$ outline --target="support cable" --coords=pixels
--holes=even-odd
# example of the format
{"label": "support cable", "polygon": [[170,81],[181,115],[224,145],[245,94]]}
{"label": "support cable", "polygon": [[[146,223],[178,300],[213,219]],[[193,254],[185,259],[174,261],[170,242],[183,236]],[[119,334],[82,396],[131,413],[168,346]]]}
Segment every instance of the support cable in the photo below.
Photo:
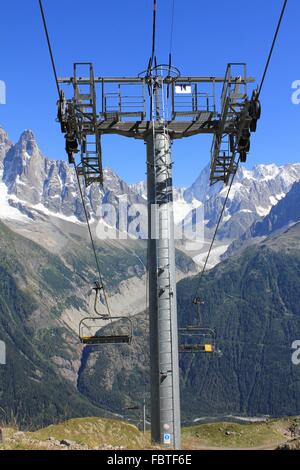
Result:
{"label": "support cable", "polygon": [[170,41],[169,54],[171,58],[173,45],[173,40],[174,22],[174,18],[175,4],[175,0],[172,0],[172,4],[171,19],[171,26],[170,37]]}
{"label": "support cable", "polygon": [[95,260],[97,270],[99,277],[100,285],[102,289],[103,294],[106,308],[109,316],[111,316],[110,308],[109,306],[108,299],[104,284],[103,283],[103,279],[100,267],[99,259],[98,258],[95,245],[92,234],[89,218],[86,205],[85,202],[83,192],[78,173],[76,165],[75,166],[75,171],[77,179],[80,194],[83,207],[89,234],[92,248]]}
{"label": "support cable", "polygon": [[153,7],[153,17],[152,36],[152,48],[150,64],[151,62],[151,69],[152,67],[155,56],[156,35],[156,20],[157,4],[157,0],[154,0]]}
{"label": "support cable", "polygon": [[[105,288],[98,258],[93,238],[91,229],[87,210],[79,177],[76,165],[74,163],[74,167],[77,179],[78,185],[79,190],[84,211],[88,229],[89,235],[94,256],[99,279],[103,294],[105,304],[109,317],[111,314],[107,294]],[[54,58],[49,35],[45,16],[43,7],[42,0],[39,0],[39,4],[42,18],[46,37],[50,56],[55,80],[59,97],[60,99],[60,91]]]}
{"label": "support cable", "polygon": [[259,97],[265,81],[266,76],[269,66],[272,56],[276,42],[280,28],[285,11],[287,4],[287,0],[284,0],[284,2],[279,19],[271,47],[268,57],[265,67],[263,75],[261,81],[258,91],[257,100]]}
{"label": "support cable", "polygon": [[[209,249],[207,254],[203,268],[199,277],[195,295],[193,300],[195,300],[197,296],[200,287],[201,281],[205,272],[214,243],[219,229],[230,193],[238,167],[240,158],[237,163],[237,167],[236,171],[233,175],[232,178],[220,215]],[[278,35],[284,15],[288,0],[284,0],[284,2],[278,22],[272,43],[262,77],[256,98],[258,100],[262,90],[269,67],[270,63],[276,43]]]}
{"label": "support cable", "polygon": [[194,297],[193,296],[193,301],[196,299],[201,283],[203,277],[205,272],[215,240],[221,223],[223,216],[232,187],[238,169],[240,158],[239,158],[237,162],[237,167],[235,172],[232,177],[222,208],[216,227],[214,233],[204,264],[198,280],[197,286]]}
{"label": "support cable", "polygon": [[56,84],[57,89],[59,98],[60,98],[60,88],[59,86],[55,63],[52,49],[49,35],[45,16],[43,7],[42,0],[39,0],[39,4],[45,32],[48,48],[52,65],[52,67]]}

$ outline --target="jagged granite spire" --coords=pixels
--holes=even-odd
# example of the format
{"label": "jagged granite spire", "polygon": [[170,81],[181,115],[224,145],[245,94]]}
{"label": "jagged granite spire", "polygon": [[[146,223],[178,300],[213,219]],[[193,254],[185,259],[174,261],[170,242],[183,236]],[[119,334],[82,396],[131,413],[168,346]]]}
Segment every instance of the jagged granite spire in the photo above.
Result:
{"label": "jagged granite spire", "polygon": [[6,154],[12,145],[12,143],[10,140],[8,135],[4,129],[0,126],[0,170],[2,173],[3,167],[3,162]]}

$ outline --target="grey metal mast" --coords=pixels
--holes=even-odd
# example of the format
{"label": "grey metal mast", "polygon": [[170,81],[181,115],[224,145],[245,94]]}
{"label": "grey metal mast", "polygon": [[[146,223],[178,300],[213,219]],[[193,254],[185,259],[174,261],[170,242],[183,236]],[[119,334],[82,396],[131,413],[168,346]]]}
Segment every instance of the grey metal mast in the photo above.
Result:
{"label": "grey metal mast", "polygon": [[[249,150],[250,132],[256,127],[253,123],[257,116],[253,115],[255,104],[255,94],[249,99],[247,93],[247,84],[255,80],[246,76],[246,64],[229,64],[224,77],[181,77],[177,69],[168,67],[163,78],[162,66],[155,66],[153,75],[148,71],[141,77],[99,77],[94,75],[92,63],[74,64],[74,77],[58,78],[59,84],[73,85],[73,97],[66,99],[63,92],[58,105],[58,115],[62,130],[66,138],[66,148],[70,162],[76,161],[76,154],[80,153],[77,171],[84,178],[86,185],[103,181],[101,142],[102,135],[115,134],[142,140],[146,143],[147,153],[149,287],[150,347],[151,377],[151,435],[153,441],[175,448],[180,448],[180,414],[177,312],[175,266],[174,225],[172,208],[173,198],[171,146],[173,140],[200,134],[213,134],[210,181],[212,185],[220,180],[227,184],[231,176],[236,172],[238,159],[244,160]],[[165,88],[168,88],[167,113],[162,112],[162,104],[159,97],[164,97]],[[222,83],[220,111],[216,107],[216,87]],[[96,90],[100,86],[101,106],[98,112]],[[147,89],[152,90],[150,102],[150,113],[147,107]],[[79,73],[79,69],[85,68],[87,73]]]}
{"label": "grey metal mast", "polygon": [[180,449],[180,415],[177,319],[174,234],[172,172],[171,151],[171,138],[160,129],[154,135],[150,133],[147,139],[147,176],[148,198],[148,230],[150,235],[148,239],[149,261],[149,309],[150,331],[151,383],[151,419],[152,439],[156,442],[165,442],[164,435],[170,435],[170,445]]}
{"label": "grey metal mast", "polygon": [[148,247],[149,269],[149,304],[151,375],[151,433],[153,442],[164,443],[178,449],[181,445],[180,401],[179,378],[178,339],[176,289],[175,255],[174,232],[173,198],[171,141],[166,124],[167,120],[167,113],[165,105],[165,88],[163,78],[159,82],[156,68],[156,76],[151,76],[151,95],[152,129],[149,133],[146,140],[147,150],[147,181],[148,203]]}

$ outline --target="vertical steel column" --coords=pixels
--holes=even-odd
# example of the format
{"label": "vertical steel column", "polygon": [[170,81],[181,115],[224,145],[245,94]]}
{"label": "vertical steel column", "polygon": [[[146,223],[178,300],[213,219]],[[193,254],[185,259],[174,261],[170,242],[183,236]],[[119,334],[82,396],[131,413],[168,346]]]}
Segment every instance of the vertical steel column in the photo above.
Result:
{"label": "vertical steel column", "polygon": [[[180,448],[181,442],[178,350],[177,313],[175,267],[175,255],[174,234],[172,173],[171,150],[171,144],[169,136],[162,131],[156,131],[155,135],[149,134],[147,141],[147,164],[148,210],[149,296],[151,374],[151,435],[154,442],[164,443],[175,448]],[[170,434],[170,443],[167,442],[167,434]]]}

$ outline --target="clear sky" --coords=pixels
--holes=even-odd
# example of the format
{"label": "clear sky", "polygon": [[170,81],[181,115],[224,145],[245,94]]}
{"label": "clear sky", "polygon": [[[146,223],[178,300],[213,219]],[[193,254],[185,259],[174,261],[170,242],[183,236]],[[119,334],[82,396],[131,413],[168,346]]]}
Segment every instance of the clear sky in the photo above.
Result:
{"label": "clear sky", "polygon": [[[136,74],[146,68],[151,48],[152,0],[43,0],[59,76],[71,75],[74,61],[93,61],[97,75],[123,76]],[[227,62],[247,62],[249,74],[260,79],[283,2],[283,0],[216,0],[212,1],[196,0],[175,0],[173,51],[173,63],[180,68],[183,75],[223,75]],[[12,141],[16,141],[24,128],[32,129],[44,154],[52,158],[64,158],[64,140],[55,121],[57,96],[39,11],[37,0],[1,0],[0,44],[1,48],[0,79],[5,81],[7,86],[7,105],[0,105],[0,124],[8,131]],[[248,160],[248,165],[274,162],[280,164],[300,161],[300,107],[291,103],[291,85],[294,80],[300,80],[299,38],[300,0],[289,0],[286,14],[262,95],[263,113],[257,132],[252,139],[252,148]],[[103,139],[104,164],[111,167],[130,183],[144,179],[145,171],[145,150],[142,142],[115,136],[110,136]],[[176,186],[187,186],[191,184],[205,164],[209,162],[210,137],[199,136],[175,142],[173,146],[175,164],[174,173]],[[158,0],[157,31],[157,54],[159,63],[167,61],[169,52],[172,0]]]}

